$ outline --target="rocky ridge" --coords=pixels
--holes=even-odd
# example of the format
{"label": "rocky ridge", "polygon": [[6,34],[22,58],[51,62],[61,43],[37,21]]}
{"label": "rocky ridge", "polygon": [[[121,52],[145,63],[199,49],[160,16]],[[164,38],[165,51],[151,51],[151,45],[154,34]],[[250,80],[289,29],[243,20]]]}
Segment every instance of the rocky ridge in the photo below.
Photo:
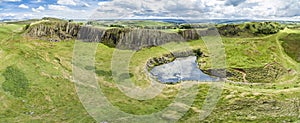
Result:
{"label": "rocky ridge", "polygon": [[115,47],[121,49],[125,49],[138,50],[145,47],[159,46],[160,45],[171,42],[182,42],[190,40],[196,40],[203,36],[211,34],[208,29],[208,31],[202,30],[201,31],[197,30],[192,30],[192,29],[180,31],[178,33],[174,32],[165,32],[160,30],[144,29],[122,28],[117,28],[105,29],[89,26],[84,26],[74,23],[67,22],[49,21],[45,21],[34,24],[29,25],[25,27],[26,35],[32,37],[36,37],[45,40],[56,42],[64,40],[77,39],[86,42],[99,42],[111,47]]}
{"label": "rocky ridge", "polygon": [[25,28],[26,34],[27,35],[31,37],[36,37],[42,39],[51,41],[56,42],[63,40],[69,40],[75,38],[73,37],[77,37],[78,32],[80,29],[80,25],[76,23],[65,22],[49,21],[41,21],[43,22],[33,23],[31,24],[26,26]]}

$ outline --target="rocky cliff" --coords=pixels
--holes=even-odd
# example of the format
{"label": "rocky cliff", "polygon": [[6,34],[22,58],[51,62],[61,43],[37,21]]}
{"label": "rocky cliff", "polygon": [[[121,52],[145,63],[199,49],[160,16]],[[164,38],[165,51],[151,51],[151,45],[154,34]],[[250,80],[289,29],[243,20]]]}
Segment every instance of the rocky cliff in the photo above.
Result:
{"label": "rocky cliff", "polygon": [[182,36],[184,39],[189,40],[197,40],[203,36],[219,36],[218,31],[217,32],[216,28],[212,28],[210,29],[204,29],[206,30],[202,29],[201,30],[197,29],[194,29],[182,30],[177,33]]}
{"label": "rocky cliff", "polygon": [[79,32],[77,39],[88,42],[99,42],[112,47],[116,47],[120,49],[129,49],[138,50],[144,47],[158,46],[166,43],[173,42],[182,42],[190,40],[196,40],[200,38],[203,36],[212,35],[216,35],[217,30],[193,30],[195,29],[184,30],[177,33],[175,32],[165,32],[160,30],[142,29],[119,28],[107,29],[108,30],[102,29],[101,29],[89,26],[82,26]]}
{"label": "rocky cliff", "polygon": [[185,39],[180,35],[176,33],[168,33],[156,30],[142,29],[117,28],[109,29],[106,30],[97,28],[84,26],[79,32],[77,39],[88,42],[100,42],[104,44],[112,47],[116,47],[120,49],[131,49],[136,50],[140,49],[144,47],[158,46],[169,42],[176,42],[185,41]]}
{"label": "rocky cliff", "polygon": [[181,31],[177,33],[175,32],[166,32],[158,30],[144,29],[121,28],[103,29],[90,26],[81,26],[75,23],[65,22],[55,22],[48,21],[44,22],[40,22],[26,27],[26,34],[32,37],[40,38],[46,40],[53,41],[57,42],[62,40],[75,39],[81,40],[85,42],[97,42],[102,43],[111,47],[115,47],[121,49],[127,49],[138,50],[144,47],[158,46],[166,43],[173,42],[181,42],[189,40],[194,40],[198,39],[202,36],[209,34],[209,30],[194,30],[190,29]]}
{"label": "rocky cliff", "polygon": [[102,29],[90,26],[80,26],[79,24],[56,20],[57,21],[44,20],[31,24],[26,27],[27,34],[32,37],[36,37],[53,41],[58,41],[72,39],[76,38],[83,41],[88,42],[100,42],[105,44],[111,47],[116,47],[122,49],[132,49],[137,50],[143,47],[147,47],[156,46],[166,43],[171,42],[177,42],[189,40],[196,40],[202,37],[202,36],[215,35],[227,36],[232,37],[236,36],[247,37],[255,35],[264,35],[277,33],[282,28],[280,24],[276,23],[266,22],[256,23],[234,24],[220,25],[216,28],[200,29],[183,29],[178,32],[167,32],[159,30],[147,29],[120,28]]}
{"label": "rocky cliff", "polygon": [[50,21],[45,21],[41,22],[35,23],[29,25],[25,27],[27,33],[26,34],[32,37],[35,37],[40,38],[46,40],[57,42],[57,41],[66,40],[73,39],[71,38],[77,37],[78,32],[80,29],[80,25],[75,23],[66,22]]}

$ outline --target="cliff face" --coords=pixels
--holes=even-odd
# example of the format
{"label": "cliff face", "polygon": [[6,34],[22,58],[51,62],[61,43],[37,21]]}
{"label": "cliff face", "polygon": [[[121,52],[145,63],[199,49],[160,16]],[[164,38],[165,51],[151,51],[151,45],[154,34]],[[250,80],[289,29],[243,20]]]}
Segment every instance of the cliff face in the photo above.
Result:
{"label": "cliff face", "polygon": [[178,32],[178,34],[182,36],[184,39],[189,40],[197,40],[204,36],[219,36],[219,33],[217,29],[215,28],[210,28],[212,29],[201,30],[193,29],[183,30]]}
{"label": "cliff face", "polygon": [[214,35],[229,36],[229,37],[236,36],[240,36],[245,37],[253,35],[272,34],[277,32],[281,29],[279,24],[273,23],[249,23],[242,25],[225,25],[221,26],[216,29],[210,28],[204,30],[190,29],[180,30],[177,34],[176,32],[170,33],[158,30],[146,29],[115,28],[107,30],[89,26],[80,26],[79,24],[66,22],[67,21],[53,21],[48,20],[33,24],[29,25],[31,26],[26,27],[27,34],[32,37],[36,37],[52,41],[58,41],[72,39],[76,38],[83,41],[88,42],[100,42],[111,47],[115,47],[121,49],[130,49],[137,50],[146,47],[156,46],[171,42],[177,42],[189,40],[196,40],[204,36]]}
{"label": "cliff face", "polygon": [[135,47],[142,47],[157,46],[165,43],[172,42],[177,42],[189,40],[196,40],[200,38],[202,36],[215,35],[216,30],[193,30],[195,29],[184,30],[177,33],[173,32],[174,33],[169,33],[158,30],[144,29],[137,29],[119,28],[115,28],[106,30],[97,28],[84,26],[80,30],[78,35],[78,39],[81,40],[88,42],[100,42],[110,46],[117,47],[119,48],[126,47],[131,49]]}
{"label": "cliff face", "polygon": [[180,35],[176,33],[168,33],[156,30],[138,29],[131,29],[117,28],[105,30],[103,29],[99,29],[92,27],[82,27],[78,35],[78,39],[83,41],[90,42],[100,42],[104,44],[109,46],[114,47],[121,49],[129,49],[138,50],[144,47],[158,46],[169,42],[176,42],[185,41],[185,39]]}
{"label": "cliff face", "polygon": [[27,35],[32,36],[30,37],[35,37],[48,40],[51,41],[55,41],[55,42],[63,40],[68,40],[73,38],[77,36],[79,29],[80,31],[80,27],[78,24],[66,22],[41,22],[37,24],[31,24],[31,25],[27,27],[26,32],[27,30]]}
{"label": "cliff face", "polygon": [[121,35],[121,37],[117,45],[117,48],[123,49],[124,48],[134,49],[136,50],[140,49],[144,47],[158,46],[166,43],[173,42],[178,42],[185,41],[185,39],[176,33],[166,33],[161,31],[153,30],[140,30],[136,29],[138,30],[132,30],[127,33],[124,34],[126,35]]}
{"label": "cliff face", "polygon": [[102,37],[104,36],[105,32],[105,30],[103,29],[94,28],[90,27],[82,26],[84,27],[81,27],[78,33],[77,38],[77,39],[81,40],[85,42],[102,42]]}
{"label": "cliff face", "polygon": [[166,43],[173,42],[182,42],[188,40],[195,40],[200,38],[200,37],[208,34],[208,31],[200,30],[202,31],[196,30],[183,30],[178,33],[174,32],[172,33],[164,32],[159,30],[143,29],[116,28],[108,29],[104,29],[88,26],[81,26],[77,24],[73,23],[65,22],[42,22],[37,24],[33,24],[26,28],[26,34],[32,37],[35,37],[51,41],[55,41],[55,42],[63,40],[76,39],[86,42],[99,42],[111,47],[115,47],[121,49],[125,49],[138,50],[144,47],[158,46]]}
{"label": "cliff face", "polygon": [[195,40],[200,38],[200,33],[196,30],[188,29],[190,30],[185,30],[177,32],[182,36],[182,37],[188,40]]}
{"label": "cliff face", "polygon": [[140,29],[132,29],[116,28],[105,30],[92,27],[86,27],[86,26],[81,28],[78,35],[78,39],[83,41],[90,42],[100,42],[104,44],[109,46],[114,47],[121,49],[129,49],[138,50],[144,47],[158,46],[169,42],[176,42],[185,41],[185,39],[180,35],[176,33],[168,33],[156,30]]}

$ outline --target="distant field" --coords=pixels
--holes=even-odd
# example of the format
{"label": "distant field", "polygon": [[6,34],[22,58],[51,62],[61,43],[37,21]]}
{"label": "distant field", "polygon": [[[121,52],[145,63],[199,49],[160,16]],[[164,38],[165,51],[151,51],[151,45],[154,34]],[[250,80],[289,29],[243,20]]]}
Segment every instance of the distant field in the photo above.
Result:
{"label": "distant field", "polygon": [[89,24],[90,24],[94,26],[110,28],[109,27],[113,28],[111,27],[125,27],[123,28],[132,27],[146,28],[145,27],[156,29],[154,28],[158,29],[162,29],[164,27],[162,26],[167,26],[174,27],[175,25],[175,24],[159,21],[155,21],[139,20],[125,20],[121,21],[90,21],[86,23]]}

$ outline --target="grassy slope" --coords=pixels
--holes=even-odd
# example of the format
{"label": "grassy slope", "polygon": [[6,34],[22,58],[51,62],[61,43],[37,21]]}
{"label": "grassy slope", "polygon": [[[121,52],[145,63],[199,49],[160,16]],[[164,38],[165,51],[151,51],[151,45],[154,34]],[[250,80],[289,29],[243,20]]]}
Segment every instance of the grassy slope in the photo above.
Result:
{"label": "grassy slope", "polygon": [[[282,43],[278,39],[281,35],[288,32],[285,30],[277,34],[261,38],[246,38],[242,39],[236,38],[223,38],[225,42],[227,57],[227,61],[228,67],[248,68],[264,66],[269,63],[276,62],[287,68],[294,70],[294,73],[289,73],[271,84],[250,84],[228,83],[225,87],[222,97],[217,107],[210,117],[212,121],[216,121],[247,122],[284,122],[296,121],[299,117],[299,93],[297,92],[299,89],[299,64],[287,56],[280,44]],[[216,116],[220,120],[214,120]]]}
{"label": "grassy slope", "polygon": [[[285,51],[289,56],[295,60],[295,61],[300,62],[300,50],[299,48],[300,44],[299,37],[300,37],[299,33],[283,33],[279,40],[282,41],[283,41],[283,46]],[[286,30],[287,32],[289,31],[287,30]]]}
{"label": "grassy slope", "polygon": [[[16,98],[7,93],[3,92],[2,87],[0,90],[1,103],[0,104],[0,122],[30,122],[34,121],[37,122],[42,121],[51,122],[74,121],[86,120],[87,121],[94,121],[91,117],[87,115],[81,104],[76,96],[74,86],[70,81],[69,75],[71,70],[70,62],[72,57],[70,54],[72,54],[73,42],[62,42],[55,44],[51,44],[48,42],[23,38],[18,34],[8,35],[13,31],[23,26],[16,25],[7,25],[1,27],[1,30],[8,30],[1,33],[1,37],[6,37],[1,39],[1,71],[3,72],[7,66],[14,65],[23,71],[30,82],[30,90],[27,96],[20,98]],[[2,75],[0,83],[5,81]],[[60,58],[60,63],[56,60]]]}
{"label": "grassy slope", "polygon": [[[24,72],[30,83],[30,91],[25,97],[19,98],[14,97],[5,91],[0,87],[0,122],[38,122],[42,121],[55,122],[93,122],[94,120],[87,113],[79,101],[73,84],[70,77],[72,68],[71,64],[74,41],[54,43],[25,38],[14,32],[19,30],[24,25],[2,25],[0,28],[0,56],[1,60],[0,68],[0,72],[4,71],[6,67],[13,65],[19,68]],[[269,122],[270,120],[280,122],[291,120],[295,121],[299,114],[295,108],[299,100],[299,81],[297,74],[293,75],[285,75],[280,81],[273,84],[254,85],[230,83],[226,83],[221,99],[213,113],[205,121],[226,121],[239,122],[243,121],[260,122]],[[228,67],[236,67],[243,68],[260,67],[275,61],[280,63],[286,67],[291,68],[298,72],[299,63],[296,63],[292,60],[287,60],[289,57],[282,51],[277,39],[278,34],[261,38],[223,38],[226,49]],[[96,71],[100,85],[111,102],[125,112],[136,114],[147,114],[159,111],[170,103],[173,99],[177,91],[177,86],[170,86],[160,95],[153,99],[145,101],[134,100],[123,95],[112,82],[110,71],[112,54],[115,49],[99,44],[97,51],[96,62]],[[144,49],[134,54],[130,66],[130,71],[133,75],[133,79],[137,85],[144,87],[148,85],[148,81],[145,77],[143,70],[144,64],[148,59],[154,56],[159,56],[169,51],[159,47]],[[197,121],[198,117],[197,112],[199,112],[209,87],[206,83],[199,85],[200,90],[195,102],[192,107],[181,121]],[[201,47],[207,55],[210,55],[203,42],[201,40],[189,42],[192,48]],[[166,46],[172,48],[181,46],[173,43]],[[1,74],[0,79],[0,85],[6,80]]]}

